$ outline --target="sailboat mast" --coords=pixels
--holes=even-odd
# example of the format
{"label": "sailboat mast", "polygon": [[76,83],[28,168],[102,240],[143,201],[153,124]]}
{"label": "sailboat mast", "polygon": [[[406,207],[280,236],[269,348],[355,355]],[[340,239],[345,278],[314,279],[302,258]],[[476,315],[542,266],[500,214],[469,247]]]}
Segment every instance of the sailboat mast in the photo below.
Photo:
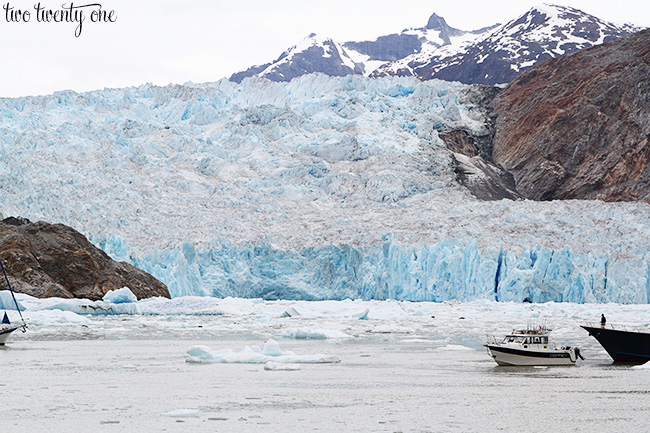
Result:
{"label": "sailboat mast", "polygon": [[9,289],[17,310],[24,325],[25,322],[21,312],[14,294],[14,292],[11,286],[6,272],[1,260],[0,261],[0,267],[4,276],[6,282]]}

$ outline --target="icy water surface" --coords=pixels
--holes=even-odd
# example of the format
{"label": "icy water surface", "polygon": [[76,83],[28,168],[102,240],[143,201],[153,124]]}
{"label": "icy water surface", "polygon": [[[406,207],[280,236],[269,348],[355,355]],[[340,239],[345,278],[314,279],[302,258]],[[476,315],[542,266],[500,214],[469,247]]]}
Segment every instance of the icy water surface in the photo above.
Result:
{"label": "icy water surface", "polygon": [[[35,323],[26,334],[15,334],[0,352],[0,360],[4,367],[0,382],[4,402],[0,409],[1,432],[339,432],[647,432],[650,414],[650,370],[614,365],[598,343],[577,325],[583,321],[596,319],[600,310],[619,321],[626,317],[638,320],[645,314],[640,306],[521,305],[515,304],[410,304],[378,303],[268,303],[220,315],[201,316],[189,315],[78,316],[44,319],[45,314],[32,313]],[[534,368],[498,367],[482,348],[486,333],[504,333],[533,316],[550,318],[558,343],[580,347],[587,360],[574,367]],[[187,348],[198,345],[241,352],[248,346],[261,346],[272,337],[282,349],[300,355],[328,354],[338,356],[340,363],[301,364],[297,371],[268,371],[263,364],[188,363]],[[352,306],[371,310],[364,321],[346,314]],[[297,317],[281,317],[290,305],[304,314]],[[295,335],[306,335],[314,338],[296,340]]]}

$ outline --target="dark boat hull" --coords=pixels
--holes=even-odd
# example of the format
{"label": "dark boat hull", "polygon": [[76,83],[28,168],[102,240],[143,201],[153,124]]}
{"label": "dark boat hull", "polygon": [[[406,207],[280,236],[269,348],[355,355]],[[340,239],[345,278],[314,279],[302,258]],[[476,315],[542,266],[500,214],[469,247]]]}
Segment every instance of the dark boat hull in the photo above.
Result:
{"label": "dark boat hull", "polygon": [[585,325],[581,325],[582,328],[588,331],[591,336],[593,336],[616,362],[640,363],[644,363],[650,360],[650,333],[646,332],[621,330],[610,328],[594,327]]}

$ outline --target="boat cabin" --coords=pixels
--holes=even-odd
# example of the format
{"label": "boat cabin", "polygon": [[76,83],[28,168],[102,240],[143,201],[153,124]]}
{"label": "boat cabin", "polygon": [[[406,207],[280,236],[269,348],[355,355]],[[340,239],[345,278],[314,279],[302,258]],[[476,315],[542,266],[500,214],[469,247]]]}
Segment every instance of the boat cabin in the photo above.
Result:
{"label": "boat cabin", "polygon": [[528,344],[535,344],[548,345],[549,338],[547,335],[537,336],[532,336],[520,335],[512,334],[514,335],[509,335],[505,337],[504,341],[505,343]]}

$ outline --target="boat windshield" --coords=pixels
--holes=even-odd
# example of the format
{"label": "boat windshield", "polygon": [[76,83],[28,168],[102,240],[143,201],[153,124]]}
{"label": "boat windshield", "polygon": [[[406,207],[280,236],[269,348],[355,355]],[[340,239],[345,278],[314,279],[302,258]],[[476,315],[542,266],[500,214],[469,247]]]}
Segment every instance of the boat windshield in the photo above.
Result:
{"label": "boat windshield", "polygon": [[503,341],[508,343],[529,344],[539,344],[548,345],[548,336],[522,336],[508,335]]}

